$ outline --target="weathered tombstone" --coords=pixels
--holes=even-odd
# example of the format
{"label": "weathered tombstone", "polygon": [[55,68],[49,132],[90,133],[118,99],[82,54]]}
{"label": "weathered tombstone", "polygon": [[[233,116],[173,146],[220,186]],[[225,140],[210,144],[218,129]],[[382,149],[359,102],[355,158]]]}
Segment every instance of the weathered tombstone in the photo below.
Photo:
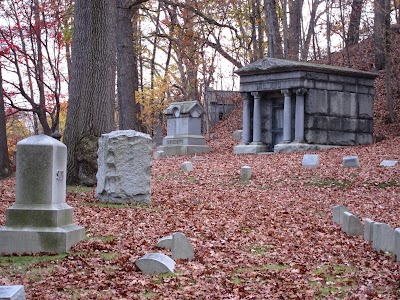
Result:
{"label": "weathered tombstone", "polygon": [[182,171],[183,170],[185,172],[189,172],[193,171],[193,166],[191,162],[188,161],[181,164]]}
{"label": "weathered tombstone", "polygon": [[6,226],[0,228],[0,254],[30,254],[43,252],[54,253],[60,253],[65,252],[84,238],[84,228],[73,223],[73,208],[66,204],[66,183],[67,149],[65,145],[55,139],[45,135],[35,135],[20,141],[17,145],[16,195],[16,202],[6,210]]}
{"label": "weathered tombstone", "polygon": [[398,161],[396,160],[382,160],[380,164],[380,166],[387,167],[394,167],[396,165]]}
{"label": "weathered tombstone", "polygon": [[116,203],[127,203],[140,202],[149,203],[151,193],[150,189],[151,167],[152,141],[149,135],[132,130],[121,130],[102,135],[99,141],[97,182],[96,195],[99,200],[103,202]]}
{"label": "weathered tombstone", "polygon": [[303,156],[302,165],[305,168],[318,168],[320,165],[319,155],[315,154],[306,154]]}
{"label": "weathered tombstone", "polygon": [[137,267],[145,274],[153,274],[170,273],[174,273],[175,261],[164,254],[160,253],[150,253],[146,254],[136,261]]}
{"label": "weathered tombstone", "polygon": [[373,225],[373,235],[372,246],[375,251],[380,251],[381,247],[381,228],[383,225],[383,223],[375,222]]}
{"label": "weathered tombstone", "polygon": [[364,240],[369,241],[373,241],[373,224],[376,223],[372,220],[368,218],[367,217],[364,221]]}
{"label": "weathered tombstone", "polygon": [[233,140],[239,141],[243,139],[242,138],[243,130],[235,130],[233,133]]}
{"label": "weathered tombstone", "polygon": [[206,153],[211,151],[211,148],[205,144],[205,140],[201,133],[201,117],[204,113],[203,109],[197,101],[187,101],[183,102],[173,102],[163,111],[167,118],[167,135],[163,140],[163,145],[158,147],[157,150],[162,150],[167,155],[186,155],[198,153]]}
{"label": "weathered tombstone", "polygon": [[384,252],[394,253],[395,243],[395,231],[387,224],[383,224],[381,225],[380,234],[381,234],[380,241],[380,250]]}
{"label": "weathered tombstone", "polygon": [[25,293],[24,286],[22,285],[14,285],[12,286],[0,286],[0,300],[25,300]]}
{"label": "weathered tombstone", "polygon": [[349,236],[353,236],[362,235],[363,233],[363,226],[361,222],[357,217],[352,214],[348,212],[344,212],[343,217],[342,231],[343,231]]}
{"label": "weathered tombstone", "polygon": [[190,242],[187,238],[183,233],[177,232],[178,233],[173,233],[172,238],[172,258],[176,260],[177,259],[185,259],[192,260],[194,257],[194,249]]}
{"label": "weathered tombstone", "polygon": [[173,239],[172,235],[171,235],[164,237],[158,240],[157,247],[161,248],[170,249],[171,251],[172,247]]}
{"label": "weathered tombstone", "polygon": [[395,229],[395,242],[394,253],[396,257],[396,261],[399,262],[400,260],[400,228],[396,228],[398,229]]}
{"label": "weathered tombstone", "polygon": [[153,142],[154,142],[156,146],[162,145],[163,135],[163,130],[161,125],[159,124],[161,123],[157,123],[154,128]]}
{"label": "weathered tombstone", "polygon": [[338,205],[333,207],[333,222],[337,224],[342,225],[343,223],[343,216],[344,212],[348,212],[349,211],[347,207],[343,205]]}
{"label": "weathered tombstone", "polygon": [[164,151],[155,151],[153,154],[153,158],[157,160],[158,160],[162,159],[164,155]]}
{"label": "weathered tombstone", "polygon": [[243,166],[241,169],[240,175],[240,179],[241,181],[245,181],[251,179],[252,174],[251,171],[251,167],[249,166]]}
{"label": "weathered tombstone", "polygon": [[343,157],[343,164],[342,164],[344,168],[356,168],[360,167],[358,156],[347,156]]}

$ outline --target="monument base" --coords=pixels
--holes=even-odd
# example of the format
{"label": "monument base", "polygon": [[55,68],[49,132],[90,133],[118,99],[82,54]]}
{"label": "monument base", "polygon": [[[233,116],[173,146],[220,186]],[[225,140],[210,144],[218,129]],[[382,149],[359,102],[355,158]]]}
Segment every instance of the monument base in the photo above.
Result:
{"label": "monument base", "polygon": [[297,143],[293,142],[295,143],[286,143],[276,144],[274,147],[274,152],[277,153],[302,152],[307,151],[309,151],[324,150],[334,148],[340,148],[340,146],[332,145],[313,144],[301,143]]}
{"label": "monument base", "polygon": [[84,239],[85,235],[85,231],[83,227],[73,224],[60,227],[16,227],[6,226],[0,227],[0,255],[5,254],[31,254],[43,252],[56,254],[65,252],[80,241]]}
{"label": "monument base", "polygon": [[206,145],[169,145],[167,146],[161,146],[157,147],[157,151],[163,151],[165,156],[166,155],[188,155],[202,153],[208,153],[211,151],[211,147],[210,147]]}
{"label": "monument base", "polygon": [[263,144],[258,145],[256,144],[251,144],[247,145],[238,145],[234,147],[233,153],[236,154],[256,154],[262,152],[266,152],[270,149],[269,148],[267,145]]}

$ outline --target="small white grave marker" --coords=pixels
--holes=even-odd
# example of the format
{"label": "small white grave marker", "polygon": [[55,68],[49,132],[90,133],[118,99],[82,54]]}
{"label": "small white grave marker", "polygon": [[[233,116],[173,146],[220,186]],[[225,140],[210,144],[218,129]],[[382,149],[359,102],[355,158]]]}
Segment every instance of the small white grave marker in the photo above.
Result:
{"label": "small white grave marker", "polygon": [[182,163],[181,167],[184,172],[189,172],[193,171],[193,167],[192,162],[187,161],[183,163]]}
{"label": "small white grave marker", "polygon": [[172,258],[176,260],[177,259],[185,259],[192,260],[194,257],[194,251],[193,247],[190,242],[187,238],[183,233],[177,232],[172,235]]}
{"label": "small white grave marker", "polygon": [[320,162],[319,155],[315,154],[306,154],[303,156],[302,165],[305,168],[317,168],[320,166]]}
{"label": "small white grave marker", "polygon": [[25,300],[25,293],[24,286],[22,285],[15,285],[11,286],[0,286],[0,299],[3,300]]}
{"label": "small white grave marker", "polygon": [[394,167],[396,165],[398,161],[396,160],[382,160],[380,164],[380,166],[387,167]]}
{"label": "small white grave marker", "polygon": [[346,168],[356,168],[360,167],[358,156],[346,156],[344,157],[343,158],[343,167]]}
{"label": "small white grave marker", "polygon": [[172,244],[173,240],[172,235],[171,235],[164,237],[158,240],[157,247],[162,248],[168,249],[172,249]]}
{"label": "small white grave marker", "polygon": [[394,253],[395,243],[395,231],[387,224],[383,224],[380,231],[381,235],[380,240],[380,250],[384,252]]}
{"label": "small white grave marker", "polygon": [[396,257],[396,261],[399,262],[400,260],[400,228],[396,228],[398,229],[395,229],[395,242],[394,253]]}
{"label": "small white grave marker", "polygon": [[352,214],[348,212],[344,212],[343,218],[342,231],[346,233],[349,236],[353,236],[362,235],[363,233],[363,226],[361,222],[357,217]]}
{"label": "small white grave marker", "polygon": [[155,160],[159,160],[163,158],[164,156],[164,151],[158,150],[160,151],[156,151],[153,153],[153,157]]}
{"label": "small white grave marker", "polygon": [[170,273],[174,273],[175,261],[164,254],[160,253],[148,253],[143,256],[135,262],[137,266],[144,274],[153,274]]}
{"label": "small white grave marker", "polygon": [[252,174],[251,173],[251,167],[249,166],[243,166],[241,169],[240,176],[240,180],[245,181],[251,179]]}
{"label": "small white grave marker", "polygon": [[373,241],[373,224],[376,223],[372,220],[368,218],[367,217],[364,221],[364,240],[369,241]]}

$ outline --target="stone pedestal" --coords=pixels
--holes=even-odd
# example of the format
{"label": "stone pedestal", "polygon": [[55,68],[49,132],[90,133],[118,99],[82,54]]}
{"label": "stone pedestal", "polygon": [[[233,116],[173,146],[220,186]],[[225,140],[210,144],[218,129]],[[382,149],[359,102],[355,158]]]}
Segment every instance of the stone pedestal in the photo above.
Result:
{"label": "stone pedestal", "polygon": [[199,153],[207,153],[211,151],[211,147],[207,146],[204,138],[201,134],[201,117],[204,111],[197,101],[186,101],[184,102],[178,102],[172,103],[164,112],[167,118],[167,135],[163,140],[162,146],[158,146],[157,150],[164,151],[164,155],[187,155]]}
{"label": "stone pedestal", "polygon": [[6,226],[0,228],[0,254],[16,254],[45,252],[52,253],[59,253],[67,251],[74,245],[84,238],[84,228],[73,223],[73,209],[66,202],[66,177],[67,149],[65,145],[53,138],[43,135],[36,135],[17,143],[16,198],[16,202],[6,210]]}

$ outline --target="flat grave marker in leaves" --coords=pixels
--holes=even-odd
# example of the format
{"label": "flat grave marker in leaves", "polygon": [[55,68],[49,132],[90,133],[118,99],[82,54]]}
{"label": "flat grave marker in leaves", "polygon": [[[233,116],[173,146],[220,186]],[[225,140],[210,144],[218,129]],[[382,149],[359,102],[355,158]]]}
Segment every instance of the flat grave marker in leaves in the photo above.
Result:
{"label": "flat grave marker in leaves", "polygon": [[25,300],[25,293],[24,286],[22,285],[13,285],[11,286],[0,286],[0,300]]}
{"label": "flat grave marker in leaves", "polygon": [[143,256],[135,262],[137,266],[144,274],[153,274],[170,273],[174,272],[175,265],[175,261],[168,256],[164,254],[160,253],[148,253]]}

